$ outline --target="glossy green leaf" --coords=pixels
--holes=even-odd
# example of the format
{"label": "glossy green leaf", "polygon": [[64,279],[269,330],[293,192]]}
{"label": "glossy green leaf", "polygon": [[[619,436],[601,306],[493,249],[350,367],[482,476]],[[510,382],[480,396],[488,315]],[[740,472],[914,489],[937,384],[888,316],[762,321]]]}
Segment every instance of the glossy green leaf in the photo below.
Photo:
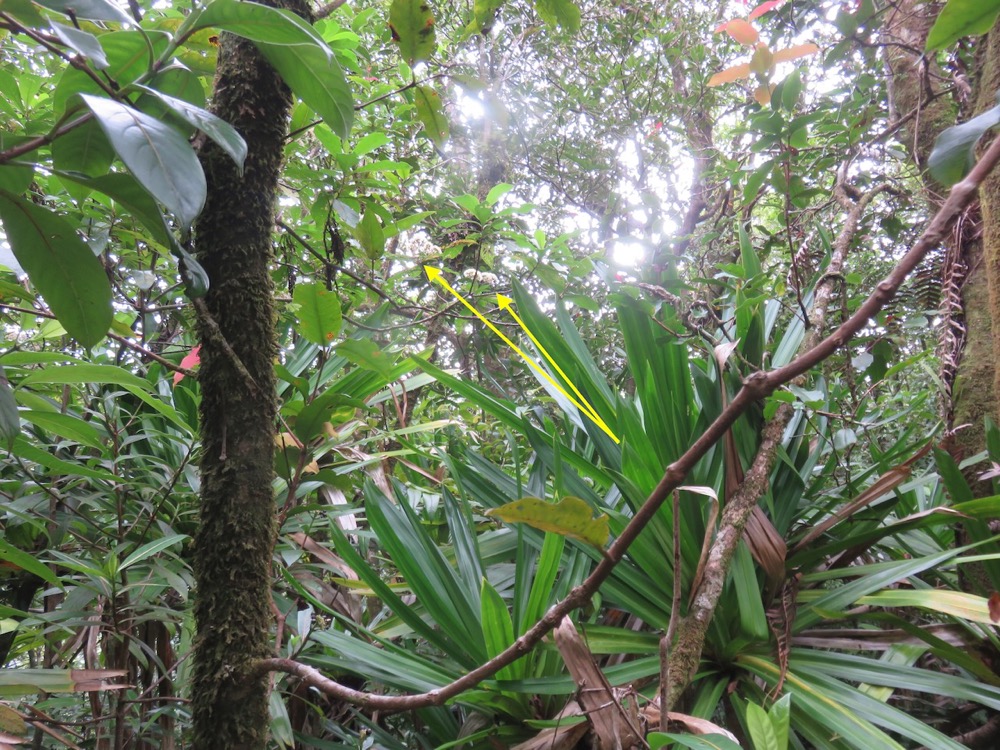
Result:
{"label": "glossy green leaf", "polygon": [[83,99],[94,115],[117,154],[142,186],[176,216],[183,228],[189,227],[201,211],[206,198],[206,184],[204,174],[196,155],[183,135],[173,128],[137,110],[109,99],[83,95]]}
{"label": "glossy green leaf", "polygon": [[25,410],[20,412],[20,416],[27,422],[46,431],[48,431],[99,451],[103,451],[104,443],[98,430],[91,424],[71,415],[55,412]]}
{"label": "glossy green leaf", "polygon": [[779,746],[776,734],[770,718],[763,708],[753,702],[749,702],[746,707],[746,715],[747,729],[753,743],[754,750],[785,750],[784,747]]}
{"label": "glossy green leaf", "polygon": [[[89,177],[95,177],[106,174],[114,160],[115,152],[97,121],[89,121],[57,138],[51,145],[51,149],[54,168],[59,171],[80,173]],[[71,196],[78,200],[85,198],[90,192],[90,188],[73,180],[64,183]]]}
{"label": "glossy green leaf", "polygon": [[331,130],[343,139],[349,137],[354,119],[354,102],[349,85],[337,60],[326,47],[294,45],[288,46],[258,42],[257,46],[293,92],[323,120]]}
{"label": "glossy green leaf", "polygon": [[101,176],[90,178],[78,173],[60,173],[60,178],[73,181],[108,196],[123,208],[147,230],[154,241],[165,247],[169,247],[171,243],[170,233],[160,209],[155,200],[150,195],[129,173],[112,173]]}
{"label": "glossy green leaf", "polygon": [[791,709],[792,693],[785,693],[779,700],[774,703],[768,711],[768,715],[775,733],[776,742],[779,750],[784,750],[788,747],[789,741],[789,732]]}
{"label": "glossy green leaf", "polygon": [[36,0],[37,4],[65,15],[71,15],[76,18],[97,21],[109,21],[119,23],[126,26],[135,24],[134,20],[120,7],[110,0]]}
{"label": "glossy green leaf", "polygon": [[295,45],[314,46],[328,51],[325,41],[305,20],[288,10],[275,8],[256,3],[239,0],[211,0],[196,19],[192,31],[209,27],[222,29],[255,42],[263,42],[275,45]]}
{"label": "glossy green leaf", "polygon": [[949,46],[962,37],[986,34],[993,28],[1000,13],[1000,0],[948,0],[927,36],[926,50],[931,51]]}
{"label": "glossy green leaf", "polygon": [[51,584],[57,584],[59,580],[48,566],[38,561],[34,556],[23,550],[19,549],[0,539],[0,558],[5,562],[22,569],[35,575]]}
{"label": "glossy green leaf", "polygon": [[[492,658],[503,651],[514,642],[513,624],[506,604],[494,587],[484,577],[481,590],[482,620],[483,633],[488,657]],[[525,661],[521,659],[497,672],[496,678],[503,680],[523,678]]]}
{"label": "glossy green leaf", "polygon": [[74,228],[64,219],[37,205],[0,190],[0,219],[14,255],[50,308],[69,334],[86,347],[92,347],[104,338],[112,322],[111,289],[103,266],[91,250],[77,235]]}
{"label": "glossy green leaf", "polygon": [[209,137],[226,153],[231,157],[238,167],[239,174],[242,175],[243,167],[247,152],[247,146],[243,139],[230,124],[204,109],[146,86],[137,87],[153,96],[165,105],[180,118]]}
{"label": "glossy green leaf", "polygon": [[413,66],[416,62],[429,59],[435,50],[435,27],[433,15],[427,0],[393,0],[389,14],[389,24],[393,40],[397,43],[402,57],[408,65]]}
{"label": "glossy green leaf", "polygon": [[20,434],[20,420],[17,403],[12,390],[1,365],[0,367],[0,439],[4,447],[9,448],[11,441]]}
{"label": "glossy green leaf", "polygon": [[942,184],[948,186],[957,183],[968,173],[975,161],[974,148],[985,132],[1000,123],[1000,106],[997,106],[959,125],[947,128],[936,139],[928,161],[928,168],[932,176]]}
{"label": "glossy green leaf", "polygon": [[430,86],[421,85],[416,87],[414,91],[414,100],[417,116],[424,128],[424,132],[437,147],[442,147],[450,135],[448,122],[444,110],[443,104],[438,93]]}
{"label": "glossy green leaf", "polygon": [[595,518],[591,506],[578,497],[568,496],[554,504],[538,498],[530,497],[524,498],[487,511],[488,515],[508,523],[525,523],[535,528],[552,532],[583,541],[602,550],[607,542],[609,532],[608,515],[602,514]]}
{"label": "glossy green leaf", "polygon": [[376,372],[386,379],[390,377],[393,363],[383,350],[374,342],[369,339],[349,339],[336,346],[338,354],[361,367]]}
{"label": "glossy green leaf", "polygon": [[691,750],[743,750],[738,744],[721,734],[694,735],[654,732],[647,735],[647,741],[651,750],[659,750],[660,748],[677,747],[689,748]]}
{"label": "glossy green leaf", "polygon": [[340,331],[342,323],[341,307],[338,292],[325,289],[323,285],[314,283],[296,285],[293,295],[293,302],[299,306],[297,313],[299,324],[298,332],[309,341],[319,346],[329,346]]}
{"label": "glossy green leaf", "polygon": [[111,365],[84,363],[73,363],[60,366],[35,370],[23,378],[19,384],[23,386],[45,384],[81,384],[99,383],[132,387],[148,391],[153,387],[147,380],[140,378],[123,368]]}
{"label": "glossy green leaf", "polygon": [[68,47],[82,57],[90,61],[91,65],[98,70],[106,69],[109,65],[107,57],[97,37],[86,31],[61,24],[53,21],[50,26],[58,38]]}
{"label": "glossy green leaf", "polygon": [[119,570],[124,570],[165,550],[189,538],[186,534],[171,534],[144,544],[131,553],[123,560],[119,566]]}

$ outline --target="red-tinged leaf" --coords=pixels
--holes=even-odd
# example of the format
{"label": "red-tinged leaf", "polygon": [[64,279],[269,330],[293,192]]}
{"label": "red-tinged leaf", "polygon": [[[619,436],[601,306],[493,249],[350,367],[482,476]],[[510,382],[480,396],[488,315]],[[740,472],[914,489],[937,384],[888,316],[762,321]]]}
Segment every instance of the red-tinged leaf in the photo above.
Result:
{"label": "red-tinged leaf", "polygon": [[785,0],[769,0],[766,2],[762,3],[752,10],[748,16],[748,20],[753,20],[783,4]]}
{"label": "red-tinged leaf", "polygon": [[768,105],[771,100],[771,96],[776,85],[772,84],[770,85],[761,85],[756,88],[753,94],[754,98],[762,107]]}
{"label": "red-tinged leaf", "polygon": [[734,19],[722,24],[715,29],[715,33],[725,32],[738,42],[749,46],[754,44],[758,41],[759,35],[756,29],[747,21],[743,19]]}
{"label": "red-tinged leaf", "polygon": [[710,87],[714,87],[749,77],[751,72],[749,64],[744,63],[736,66],[731,67],[713,75],[706,84]]}
{"label": "red-tinged leaf", "polygon": [[[200,364],[200,345],[193,347],[190,353],[183,358],[180,363],[180,367],[188,370],[192,369]],[[175,386],[185,377],[185,373],[179,371],[174,373],[173,382]]]}
{"label": "red-tinged leaf", "polygon": [[818,46],[812,43],[805,43],[777,51],[773,53],[773,64],[790,61],[815,54],[820,51]]}
{"label": "red-tinged leaf", "polygon": [[990,618],[993,622],[1000,622],[1000,593],[994,591],[989,597],[988,602],[988,606]]}

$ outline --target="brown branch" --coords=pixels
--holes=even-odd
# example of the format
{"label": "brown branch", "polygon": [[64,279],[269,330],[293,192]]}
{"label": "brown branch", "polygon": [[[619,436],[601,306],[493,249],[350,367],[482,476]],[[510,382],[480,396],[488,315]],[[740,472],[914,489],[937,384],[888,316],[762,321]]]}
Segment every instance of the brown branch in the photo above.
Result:
{"label": "brown branch", "polygon": [[[326,677],[317,670],[289,659],[272,658],[257,660],[248,681],[275,670],[295,675],[322,692],[366,709],[395,712],[440,705],[477,685],[530,651],[568,614],[588,602],[672,492],[683,482],[686,475],[751,405],[813,368],[850,340],[889,302],[907,277],[926,255],[944,239],[952,224],[973,197],[986,176],[1000,160],[1000,141],[998,137],[992,144],[967,177],[953,187],[948,197],[919,239],[851,317],[813,348],[786,365],[769,372],[758,372],[746,378],[742,388],[723,411],[681,457],[667,467],[661,480],[584,582],[577,586],[509,647],[493,658],[445,686],[420,694],[396,696],[356,691]],[[760,483],[755,472],[756,460],[744,482],[747,491],[740,490],[731,502],[724,517],[728,526],[733,526],[742,503]],[[714,559],[722,560],[722,551],[713,549]],[[762,447],[773,441],[773,436],[766,434]]]}

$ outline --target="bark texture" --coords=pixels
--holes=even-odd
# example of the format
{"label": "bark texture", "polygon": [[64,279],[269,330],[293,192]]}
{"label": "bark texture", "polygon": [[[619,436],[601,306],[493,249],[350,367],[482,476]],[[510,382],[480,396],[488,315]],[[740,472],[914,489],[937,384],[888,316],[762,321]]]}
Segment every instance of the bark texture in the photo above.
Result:
{"label": "bark texture", "polygon": [[[200,153],[208,184],[208,201],[195,229],[197,256],[210,277],[211,288],[199,310],[201,408],[202,457],[201,522],[195,545],[194,568],[196,583],[195,614],[197,626],[193,695],[194,749],[199,750],[257,750],[265,747],[269,725],[267,676],[248,678],[252,661],[271,655],[270,561],[275,532],[272,484],[276,406],[273,362],[276,351],[271,266],[275,199],[291,98],[287,87],[250,42],[225,34],[221,42],[213,102],[214,113],[233,124],[247,142],[248,154],[242,177],[232,159],[208,141]],[[279,3],[306,16],[305,4]]]}

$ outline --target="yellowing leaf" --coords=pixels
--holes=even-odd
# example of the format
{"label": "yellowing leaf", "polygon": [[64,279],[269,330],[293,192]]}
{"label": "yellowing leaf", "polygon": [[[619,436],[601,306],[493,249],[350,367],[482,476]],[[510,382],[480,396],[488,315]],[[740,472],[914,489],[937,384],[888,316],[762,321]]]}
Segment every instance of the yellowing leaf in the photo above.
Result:
{"label": "yellowing leaf", "polygon": [[762,43],[757,45],[754,53],[751,59],[750,66],[751,71],[759,78],[766,79],[772,70],[775,63],[773,55],[766,44]]}
{"label": "yellowing leaf", "polygon": [[525,523],[535,528],[580,540],[599,548],[603,549],[609,535],[608,517],[604,513],[594,519],[592,509],[586,502],[577,497],[567,496],[558,503],[554,504],[538,498],[529,497],[508,503],[498,508],[488,511],[486,515],[494,517],[508,523]]}
{"label": "yellowing leaf", "polygon": [[751,72],[749,64],[744,63],[736,66],[731,67],[713,75],[706,84],[710,87],[714,87],[749,77]]}
{"label": "yellowing leaf", "polygon": [[753,45],[758,41],[759,35],[756,29],[747,21],[743,19],[734,19],[722,24],[715,29],[715,33],[726,32],[734,39],[742,44],[748,45]]}
{"label": "yellowing leaf", "polygon": [[805,43],[777,51],[773,53],[773,64],[790,61],[802,58],[819,52],[819,48],[816,44],[810,43]]}
{"label": "yellowing leaf", "polygon": [[761,85],[756,88],[753,95],[755,99],[761,106],[765,106],[769,104],[771,100],[771,95],[776,85],[772,84],[770,85]]}

